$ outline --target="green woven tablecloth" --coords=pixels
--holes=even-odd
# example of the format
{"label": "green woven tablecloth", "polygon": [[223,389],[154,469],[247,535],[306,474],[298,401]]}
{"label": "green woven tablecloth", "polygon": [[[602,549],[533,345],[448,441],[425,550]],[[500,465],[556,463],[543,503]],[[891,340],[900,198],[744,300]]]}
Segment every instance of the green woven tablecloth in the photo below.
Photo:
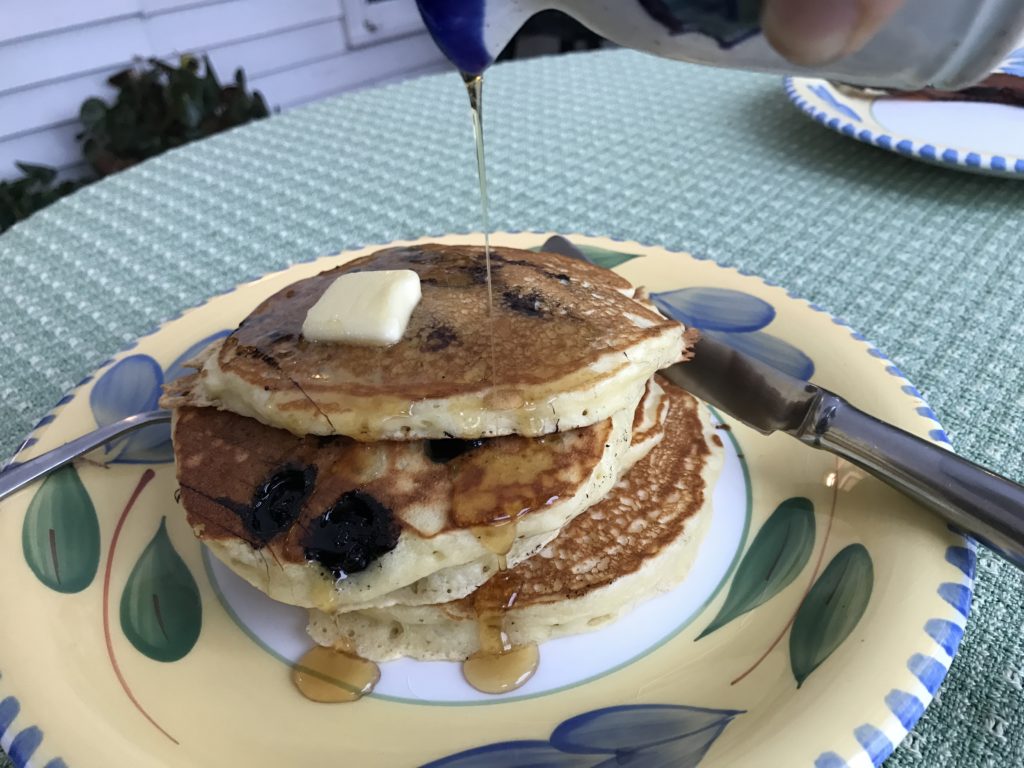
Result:
{"label": "green woven tablecloth", "polygon": [[[485,97],[493,227],[602,234],[664,245],[754,271],[846,318],[892,357],[937,410],[958,452],[1024,481],[1024,256],[1024,183],[977,177],[915,163],[827,132],[789,106],[778,78],[700,68],[617,51],[502,64],[489,75]],[[0,236],[0,448],[6,456],[61,394],[113,353],[180,310],[249,278],[296,261],[366,243],[479,229],[479,207],[465,94],[455,74],[334,98],[171,153],[90,187]],[[917,727],[887,763],[891,766],[1004,766],[1024,764],[1024,580],[1019,572],[983,551],[968,631],[945,684]]]}

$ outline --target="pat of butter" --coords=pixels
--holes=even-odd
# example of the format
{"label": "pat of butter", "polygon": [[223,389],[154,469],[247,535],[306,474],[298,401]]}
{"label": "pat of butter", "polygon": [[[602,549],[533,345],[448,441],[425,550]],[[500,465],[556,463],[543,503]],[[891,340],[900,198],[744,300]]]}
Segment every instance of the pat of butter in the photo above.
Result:
{"label": "pat of butter", "polygon": [[414,309],[422,298],[418,273],[411,270],[386,270],[349,273],[337,278],[309,310],[302,327],[302,334],[307,339],[317,341],[331,341],[370,346],[389,346],[401,340]]}

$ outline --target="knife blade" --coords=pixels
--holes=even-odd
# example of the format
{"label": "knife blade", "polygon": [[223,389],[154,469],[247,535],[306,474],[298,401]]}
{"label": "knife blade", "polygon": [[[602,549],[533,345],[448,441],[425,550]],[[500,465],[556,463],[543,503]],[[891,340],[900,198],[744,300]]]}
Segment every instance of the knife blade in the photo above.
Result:
{"label": "knife blade", "polygon": [[784,432],[815,448],[825,450],[844,458],[941,515],[957,529],[976,538],[1020,568],[1024,569],[1024,487],[934,444],[858,410],[834,392],[796,378],[750,356],[709,335],[702,335],[694,347],[692,360],[676,364],[661,372],[667,379],[731,417],[761,433]]}
{"label": "knife blade", "polygon": [[662,371],[662,375],[692,394],[763,434],[779,431],[795,434],[799,432],[820,397],[820,389],[757,360],[706,334],[701,334],[694,348],[692,359]]}

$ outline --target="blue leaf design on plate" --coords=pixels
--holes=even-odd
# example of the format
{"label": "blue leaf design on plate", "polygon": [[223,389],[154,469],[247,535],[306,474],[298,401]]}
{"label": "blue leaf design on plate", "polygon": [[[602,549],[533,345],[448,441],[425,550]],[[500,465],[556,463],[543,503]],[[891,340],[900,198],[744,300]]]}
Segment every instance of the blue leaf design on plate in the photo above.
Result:
{"label": "blue leaf design on plate", "polygon": [[171,382],[190,372],[190,369],[186,368],[185,364],[194,358],[204,349],[213,342],[229,335],[231,331],[226,329],[210,335],[192,345],[175,360],[165,371],[164,378],[165,382]]}
{"label": "blue leaf design on plate", "polygon": [[125,358],[113,365],[98,380],[90,393],[90,407],[99,426],[105,426],[130,415],[156,408],[163,379],[163,371],[155,360],[147,355],[137,354]]}
{"label": "blue leaf design on plate", "polygon": [[494,744],[469,750],[426,764],[421,768],[593,768],[596,761],[593,755],[573,755],[557,750],[546,741],[514,741]]}
{"label": "blue leaf design on plate", "polygon": [[625,751],[633,752],[687,737],[718,725],[725,726],[740,712],[732,710],[719,710],[673,705],[628,705],[591,711],[567,720],[556,728],[551,737],[552,745],[566,752],[593,753],[617,753]]}
{"label": "blue leaf design on plate", "polygon": [[708,331],[706,335],[715,338],[752,357],[770,365],[790,375],[803,380],[808,380],[813,376],[815,369],[813,361],[799,349],[778,337],[760,331],[749,333],[721,333]]}
{"label": "blue leaf design on plate", "polygon": [[632,768],[695,768],[724,729],[741,712],[672,705],[630,705],[594,710],[566,720],[552,732],[550,741],[517,741],[498,743],[468,750],[428,764],[422,768],[610,768],[627,764]]}
{"label": "blue leaf design on plate", "polygon": [[762,329],[771,323],[776,315],[775,309],[768,302],[749,294],[734,290],[710,287],[692,287],[673,291],[652,294],[651,299],[662,312],[686,325],[709,331],[749,332]]}
{"label": "blue leaf design on plate", "polygon": [[[98,426],[105,426],[132,414],[156,409],[164,378],[160,366],[152,357],[142,354],[135,354],[118,361],[101,376],[90,393],[90,406]],[[108,462],[132,463],[153,463],[172,461],[173,455],[170,444],[170,425],[152,425],[107,445],[106,450]]]}
{"label": "blue leaf design on plate", "polygon": [[727,723],[715,725],[682,738],[676,739],[659,746],[635,752],[626,751],[617,753],[607,760],[598,764],[597,768],[616,768],[625,764],[633,768],[696,768],[700,763],[713,743],[721,734]]}
{"label": "blue leaf design on plate", "polygon": [[[228,330],[221,330],[191,345],[168,368],[166,374],[151,356],[143,354],[132,355],[117,362],[100,377],[90,393],[90,405],[98,426],[104,426],[135,413],[157,409],[164,382],[173,380],[188,372],[184,365],[210,343],[229,334]],[[107,445],[105,450],[107,463],[153,464],[173,461],[170,426],[165,423],[143,428]]]}

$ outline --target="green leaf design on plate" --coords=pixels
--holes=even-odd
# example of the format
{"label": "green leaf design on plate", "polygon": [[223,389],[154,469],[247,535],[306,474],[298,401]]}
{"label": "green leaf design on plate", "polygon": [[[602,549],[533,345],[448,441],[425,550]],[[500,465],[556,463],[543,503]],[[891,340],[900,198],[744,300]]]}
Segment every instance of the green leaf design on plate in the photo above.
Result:
{"label": "green leaf design on plate", "polygon": [[812,552],[815,536],[815,521],[812,502],[808,498],[794,497],[782,502],[763,525],[740,563],[725,602],[715,618],[696,639],[701,639],[772,598],[792,582],[805,566]]}
{"label": "green leaf design on plate", "polygon": [[23,524],[22,535],[23,552],[26,562],[40,581],[53,590],[64,593],[74,593],[84,590],[92,581],[97,571],[100,557],[100,538],[99,523],[93,502],[73,467],[69,465],[48,476],[37,490],[29,505]]}
{"label": "green leaf design on plate", "polygon": [[166,518],[163,518],[156,533],[145,549],[131,572],[120,603],[120,618],[123,631],[129,640],[140,652],[157,661],[170,662],[179,660],[191,650],[198,638],[202,622],[202,609],[198,587],[189,569],[173,547],[166,530]]}
{"label": "green leaf design on plate", "polygon": [[598,266],[610,269],[639,257],[641,255],[611,250],[590,245],[574,243],[559,235],[554,235],[543,244],[529,249],[536,252],[545,251],[579,258],[581,255],[588,261]]}
{"label": "green leaf design on plate", "polygon": [[610,269],[629,261],[638,257],[638,254],[634,254],[610,250],[594,246],[586,245],[576,245],[590,261],[598,266]]}
{"label": "green leaf design on plate", "polygon": [[790,654],[793,673],[799,688],[810,674],[828,658],[851,633],[866,610],[873,587],[873,565],[870,555],[862,544],[851,544],[836,555],[806,596],[796,615],[790,637]]}

